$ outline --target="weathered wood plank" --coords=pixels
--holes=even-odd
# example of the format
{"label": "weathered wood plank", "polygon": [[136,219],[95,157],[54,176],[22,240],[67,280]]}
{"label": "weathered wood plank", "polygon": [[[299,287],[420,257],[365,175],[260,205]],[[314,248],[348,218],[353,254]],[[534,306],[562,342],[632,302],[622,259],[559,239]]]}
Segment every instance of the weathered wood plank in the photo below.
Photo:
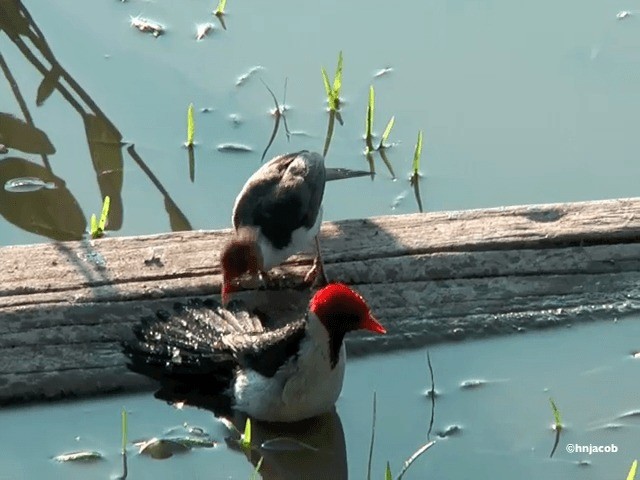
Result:
{"label": "weathered wood plank", "polygon": [[[347,342],[351,355],[491,334],[514,332],[596,318],[611,318],[640,309],[640,199],[383,217],[323,224],[322,246],[329,277],[356,285],[390,332],[385,336],[358,335]],[[230,231],[188,232],[139,237],[0,248],[0,403],[146,387],[150,382],[127,371],[118,345],[138,319],[185,297],[219,293],[221,277],[218,254]],[[298,256],[281,269],[289,273],[281,291],[241,293],[251,305],[269,312],[284,322],[304,308],[310,292],[296,289],[309,265],[308,257]]]}

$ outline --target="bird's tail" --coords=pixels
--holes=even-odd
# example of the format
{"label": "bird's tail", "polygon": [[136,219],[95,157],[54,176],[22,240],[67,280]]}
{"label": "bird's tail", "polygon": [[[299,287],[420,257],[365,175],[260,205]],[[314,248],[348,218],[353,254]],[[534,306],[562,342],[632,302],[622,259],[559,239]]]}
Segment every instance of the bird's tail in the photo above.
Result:
{"label": "bird's tail", "polygon": [[176,303],[172,311],[160,310],[155,316],[145,317],[133,328],[134,338],[123,343],[123,350],[129,359],[128,367],[132,370],[160,381],[164,392],[171,391],[184,395],[189,392],[204,396],[224,393],[233,378],[236,362],[228,347],[221,340],[226,334],[257,332],[264,330],[260,321],[256,316],[247,312],[240,302],[231,302],[225,309],[216,301],[195,299],[185,303]]}

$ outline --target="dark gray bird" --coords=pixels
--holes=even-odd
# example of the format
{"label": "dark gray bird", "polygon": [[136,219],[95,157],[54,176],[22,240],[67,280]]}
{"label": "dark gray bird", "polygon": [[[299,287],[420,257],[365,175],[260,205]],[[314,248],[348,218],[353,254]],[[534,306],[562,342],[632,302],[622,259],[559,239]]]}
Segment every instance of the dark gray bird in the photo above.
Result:
{"label": "dark gray bird", "polygon": [[313,282],[319,274],[327,284],[321,257],[318,234],[322,220],[322,203],[326,180],[326,173],[323,156],[318,153],[303,151],[275,157],[260,168],[250,177],[237,197],[233,209],[232,220],[236,235],[226,246],[221,255],[221,263],[224,277],[222,291],[223,303],[227,302],[231,292],[237,289],[233,281],[247,272],[254,275],[264,273],[283,262],[291,256],[307,249],[315,239],[316,255],[313,266],[305,278],[305,282]]}

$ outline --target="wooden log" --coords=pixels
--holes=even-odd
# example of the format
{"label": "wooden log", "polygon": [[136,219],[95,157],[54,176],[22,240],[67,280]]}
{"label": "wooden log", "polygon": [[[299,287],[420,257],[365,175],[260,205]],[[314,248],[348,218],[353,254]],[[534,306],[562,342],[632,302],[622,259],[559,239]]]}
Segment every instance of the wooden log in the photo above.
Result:
{"label": "wooden log", "polygon": [[[640,199],[619,200],[393,216],[325,223],[322,228],[322,246],[328,277],[355,285],[390,332],[386,336],[356,335],[348,339],[350,355],[425,345],[429,343],[568,324],[585,319],[612,318],[638,310],[640,273]],[[150,387],[149,381],[126,370],[119,343],[130,334],[130,328],[139,318],[187,297],[220,293],[221,273],[218,256],[231,231],[189,232],[0,248],[0,403]],[[252,307],[257,307],[285,323],[304,309],[310,294],[300,283],[310,264],[310,258],[301,254],[276,271],[283,273],[281,290],[244,292],[239,295]]]}

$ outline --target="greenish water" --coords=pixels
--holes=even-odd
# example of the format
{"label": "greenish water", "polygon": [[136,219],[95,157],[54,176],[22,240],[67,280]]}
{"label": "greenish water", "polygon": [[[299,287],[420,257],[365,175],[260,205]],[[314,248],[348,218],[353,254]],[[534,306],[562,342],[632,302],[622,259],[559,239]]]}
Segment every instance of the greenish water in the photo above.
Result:
{"label": "greenish water", "polygon": [[[294,134],[289,143],[281,130],[267,155],[302,149],[322,150],[328,122],[320,66],[334,72],[338,51],[344,50],[343,109],[344,127],[337,126],[327,157],[327,166],[369,169],[362,151],[368,85],[376,86],[375,129],[379,134],[392,114],[396,119],[388,155],[399,180],[394,181],[378,157],[374,182],[368,177],[329,183],[325,196],[325,219],[339,219],[418,211],[408,180],[417,131],[425,131],[421,190],[426,211],[635,196],[640,169],[635,144],[640,78],[640,31],[636,15],[617,21],[616,12],[631,8],[624,2],[582,1],[517,3],[499,0],[413,2],[393,9],[387,1],[306,3],[289,0],[277,2],[228,2],[225,32],[210,12],[215,7],[210,0],[97,2],[27,0],[24,4],[51,50],[22,31],[13,38],[8,13],[17,9],[17,0],[4,0],[5,19],[0,22],[0,51],[6,67],[0,76],[0,111],[32,124],[44,133],[56,152],[42,157],[43,146],[31,129],[21,129],[22,143],[0,157],[0,179],[3,183],[19,174],[66,181],[66,189],[0,195],[0,246],[80,236],[91,214],[99,212],[104,193],[112,195],[111,235],[133,235],[189,228],[205,229],[229,227],[232,202],[244,181],[257,168],[273,127],[273,102],[259,78],[272,88],[282,103],[284,82],[287,78],[287,121]],[[188,153],[181,145],[186,139],[186,109],[191,101],[196,107],[195,179],[190,181]],[[132,29],[129,18],[141,15],[166,25],[166,33],[158,38]],[[252,153],[218,152],[217,146],[228,141],[253,147]],[[215,28],[205,40],[195,41],[196,24],[211,21]],[[65,97],[58,88],[46,97],[61,68],[69,74],[58,81],[70,94]],[[6,158],[22,158],[34,166],[7,169]],[[238,77],[257,66],[264,67],[239,87],[235,86]],[[0,118],[1,143],[9,144],[7,118]],[[59,65],[41,85],[53,58]],[[392,72],[374,79],[377,70],[391,66]],[[86,112],[97,109],[105,114],[90,119]],[[37,107],[38,90],[45,103]],[[127,150],[132,143],[137,156]]]}
{"label": "greenish water", "polygon": [[[640,401],[638,395],[640,360],[631,355],[640,349],[640,323],[636,317],[552,331],[432,347],[430,351],[437,393],[431,437],[437,443],[413,464],[404,479],[443,478],[624,479],[633,460],[640,456],[638,446]],[[129,446],[129,478],[144,479],[186,478],[249,479],[253,468],[243,453],[229,449],[222,440],[229,432],[210,412],[189,407],[178,410],[146,394],[2,410],[2,478],[22,479],[43,478],[112,478],[121,472],[120,441],[120,409],[124,406],[129,412],[129,440],[147,439],[184,424],[200,427],[221,443],[210,449],[198,449],[162,460],[137,455],[135,447]],[[290,478],[366,478],[370,435],[373,391],[377,392],[376,438],[373,459],[374,478],[383,478],[385,462],[389,460],[396,474],[408,456],[426,441],[431,417],[431,401],[425,394],[431,386],[424,349],[351,361],[348,365],[345,385],[337,406],[337,415],[325,418],[313,434],[296,437],[319,450],[315,452],[255,452],[253,462],[265,455],[263,479]],[[83,449],[98,450],[106,459],[90,465],[56,463],[50,458],[61,453]],[[548,458],[554,443],[553,416],[548,397],[555,399],[565,424],[554,458]],[[567,453],[567,444],[617,446],[618,453]],[[259,424],[254,424],[254,434],[262,440],[292,434],[275,429],[267,433]],[[455,425],[460,429],[444,439],[438,435]],[[483,381],[475,388],[462,388],[464,382]]]}

